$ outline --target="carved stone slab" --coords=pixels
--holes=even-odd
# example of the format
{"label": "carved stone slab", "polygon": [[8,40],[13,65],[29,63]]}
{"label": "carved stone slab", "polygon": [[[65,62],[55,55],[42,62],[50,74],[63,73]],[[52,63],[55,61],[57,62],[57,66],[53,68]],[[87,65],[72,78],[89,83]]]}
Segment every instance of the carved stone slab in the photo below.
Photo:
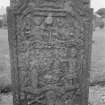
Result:
{"label": "carved stone slab", "polygon": [[8,10],[8,18],[9,40],[10,50],[12,74],[13,89],[14,97],[14,105],[88,105],[88,87],[89,77],[90,61],[91,45],[92,23],[92,11],[89,7],[89,1],[81,0],[24,0],[11,0],[11,6]]}

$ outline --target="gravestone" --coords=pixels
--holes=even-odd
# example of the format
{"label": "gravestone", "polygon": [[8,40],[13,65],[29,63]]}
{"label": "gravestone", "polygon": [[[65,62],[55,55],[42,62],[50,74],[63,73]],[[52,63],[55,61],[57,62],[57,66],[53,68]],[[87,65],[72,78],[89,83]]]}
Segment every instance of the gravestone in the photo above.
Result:
{"label": "gravestone", "polygon": [[92,19],[93,14],[91,9],[89,0],[11,0],[11,5],[8,9],[8,22],[9,42],[10,52],[12,77],[13,91],[13,104],[16,105],[88,105],[89,78],[90,62],[91,53]]}

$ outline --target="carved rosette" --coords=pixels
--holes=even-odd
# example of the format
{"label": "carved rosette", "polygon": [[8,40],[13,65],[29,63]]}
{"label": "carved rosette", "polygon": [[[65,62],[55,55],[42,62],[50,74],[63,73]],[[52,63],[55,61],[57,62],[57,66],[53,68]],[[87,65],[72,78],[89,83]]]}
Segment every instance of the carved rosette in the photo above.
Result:
{"label": "carved rosette", "polygon": [[[75,3],[73,0],[26,0],[20,1],[22,0],[18,0],[11,4],[16,11],[15,17],[16,15],[16,38],[17,60],[18,76],[19,88],[18,86],[19,92],[19,102],[23,105],[83,105],[82,99],[83,95],[82,78],[83,73],[87,66],[87,53],[88,49],[87,45],[89,42],[85,40],[89,40],[88,33],[90,24],[86,24],[87,21],[90,22],[89,18],[87,16],[90,12],[83,10],[78,5],[76,8],[76,4],[80,3],[81,7],[85,3],[85,4],[89,2],[86,2],[80,1]],[[86,34],[85,30],[88,30]]]}

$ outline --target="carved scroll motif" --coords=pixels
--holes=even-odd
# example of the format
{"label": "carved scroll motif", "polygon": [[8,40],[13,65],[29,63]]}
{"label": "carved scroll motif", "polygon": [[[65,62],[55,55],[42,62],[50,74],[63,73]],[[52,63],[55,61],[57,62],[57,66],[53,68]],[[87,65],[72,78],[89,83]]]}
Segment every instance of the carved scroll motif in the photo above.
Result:
{"label": "carved scroll motif", "polygon": [[27,8],[34,8],[32,9],[36,8],[51,9],[63,9],[67,11],[72,11],[72,5],[73,7],[72,0],[11,0],[11,7],[15,9],[15,11],[20,11],[21,12],[25,10]]}
{"label": "carved scroll motif", "polygon": [[24,17],[20,16],[17,17],[17,34],[18,40],[17,38],[18,56],[18,60],[19,64],[18,64],[20,76],[22,77],[20,78],[21,84],[21,90],[25,92],[27,98],[29,94],[35,94],[32,99],[25,98],[22,98],[23,102],[25,100],[32,105],[34,105],[30,103],[35,103],[44,105],[43,103],[47,104],[48,105],[71,105],[77,98],[76,94],[79,89],[79,94],[77,95],[81,95],[80,92],[80,82],[79,80],[80,76],[79,72],[81,71],[81,58],[79,54],[84,47],[84,38],[81,32],[84,31],[80,29],[79,26],[80,23],[68,15],[64,17],[57,17],[53,16],[53,13],[47,13],[47,15],[45,16],[33,16],[32,14],[28,14],[28,15]]}

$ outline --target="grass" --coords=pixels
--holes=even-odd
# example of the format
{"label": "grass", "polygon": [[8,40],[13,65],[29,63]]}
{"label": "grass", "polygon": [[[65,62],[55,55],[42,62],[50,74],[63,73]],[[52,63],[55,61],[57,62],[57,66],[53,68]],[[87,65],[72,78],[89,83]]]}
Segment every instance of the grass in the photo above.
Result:
{"label": "grass", "polygon": [[91,68],[91,72],[90,75],[91,73],[90,78],[91,76],[90,80],[93,81],[101,81],[105,80],[105,29],[99,30],[100,29],[96,30],[96,33],[95,31],[93,35],[93,39],[95,42],[92,46],[92,59],[91,63],[92,62]]}
{"label": "grass", "polygon": [[2,95],[4,94],[0,95],[0,96],[1,102],[0,100],[0,105],[13,105],[13,100],[12,102],[13,98],[11,93],[7,94],[9,95]]}
{"label": "grass", "polygon": [[94,87],[90,87],[90,88],[89,92],[90,90],[89,95],[89,100],[91,104],[92,105],[105,105],[105,87],[95,86]]}
{"label": "grass", "polygon": [[[93,34],[93,39],[95,42],[92,46],[92,54],[91,63],[92,61],[91,67],[90,78],[91,82],[101,81],[105,81],[105,29],[99,30],[101,29],[97,29]],[[105,87],[101,87],[102,86],[96,85],[98,86],[90,87],[89,94],[89,100],[92,105],[105,105]],[[105,86],[105,84],[103,85]]]}
{"label": "grass", "polygon": [[0,29],[0,54],[4,54],[2,55],[7,54],[8,54],[9,50],[7,49],[9,49],[8,44],[8,33],[6,29]]}
{"label": "grass", "polygon": [[[10,66],[9,53],[8,38],[8,33],[6,29],[0,29],[0,88],[4,88],[5,87],[10,86],[11,82],[11,77]],[[11,94],[5,95],[1,94],[0,97],[0,105],[12,105],[12,101],[13,103],[12,99],[12,95]]]}
{"label": "grass", "polygon": [[5,86],[11,83],[11,79],[9,78],[11,78],[10,67],[9,52],[8,41],[8,33],[6,29],[0,29],[0,89],[1,87],[1,86]]}

